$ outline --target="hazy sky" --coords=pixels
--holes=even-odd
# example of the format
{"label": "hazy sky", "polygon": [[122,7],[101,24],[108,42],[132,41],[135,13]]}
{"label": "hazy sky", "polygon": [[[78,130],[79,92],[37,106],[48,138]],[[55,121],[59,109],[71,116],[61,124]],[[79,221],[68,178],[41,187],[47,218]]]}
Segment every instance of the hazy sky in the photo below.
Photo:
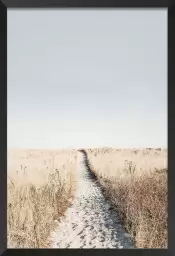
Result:
{"label": "hazy sky", "polygon": [[81,9],[27,10],[23,9],[17,10],[8,9],[8,147],[33,148],[88,147],[110,146],[117,147],[167,147],[167,11],[159,9],[155,10],[103,9]]}

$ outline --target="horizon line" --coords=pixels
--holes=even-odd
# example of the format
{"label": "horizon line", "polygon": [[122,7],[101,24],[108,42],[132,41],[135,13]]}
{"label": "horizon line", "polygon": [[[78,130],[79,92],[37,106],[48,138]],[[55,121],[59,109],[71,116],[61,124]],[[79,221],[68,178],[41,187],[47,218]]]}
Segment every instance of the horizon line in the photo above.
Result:
{"label": "horizon line", "polygon": [[68,147],[52,148],[29,148],[31,147],[27,148],[23,147],[24,148],[20,147],[8,147],[7,150],[77,150],[77,151],[81,149],[109,149],[126,150],[131,149],[135,150],[152,149],[161,149],[166,150],[169,148],[165,147],[115,147],[105,146],[102,146],[98,147],[78,147],[76,148],[72,147]]}

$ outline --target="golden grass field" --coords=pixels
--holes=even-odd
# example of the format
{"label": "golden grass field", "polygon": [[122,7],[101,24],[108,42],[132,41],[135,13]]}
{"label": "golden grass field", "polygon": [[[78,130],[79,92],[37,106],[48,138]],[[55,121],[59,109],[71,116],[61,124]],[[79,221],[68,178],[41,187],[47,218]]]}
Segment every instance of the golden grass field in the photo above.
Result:
{"label": "golden grass field", "polygon": [[168,210],[167,193],[168,189],[167,184],[167,150],[155,149],[131,150],[115,150],[108,148],[90,150],[92,149],[87,150],[92,170],[96,175],[104,190],[106,195],[110,199],[117,210],[124,225],[129,233],[131,234],[135,241],[137,248],[167,248],[168,238],[168,230],[167,226]]}
{"label": "golden grass field", "polygon": [[55,220],[63,215],[73,198],[75,190],[76,172],[76,151],[32,150],[9,150],[8,155],[8,202],[7,213],[8,217],[7,226],[7,238],[8,248],[48,248],[50,245],[49,237],[51,232],[55,227]]}
{"label": "golden grass field", "polygon": [[[50,245],[49,239],[51,232],[55,227],[55,220],[59,219],[63,215],[73,199],[76,188],[76,168],[77,157],[76,150],[9,150],[8,155],[8,219],[7,226],[8,236],[7,240],[8,244],[8,248],[48,248]],[[133,237],[138,248],[167,248],[167,219],[168,215],[167,210],[167,150],[154,149],[132,150],[120,150],[108,148],[95,149],[87,149],[88,156],[92,169],[104,189],[106,195],[111,201],[120,215],[122,221],[127,230]]]}

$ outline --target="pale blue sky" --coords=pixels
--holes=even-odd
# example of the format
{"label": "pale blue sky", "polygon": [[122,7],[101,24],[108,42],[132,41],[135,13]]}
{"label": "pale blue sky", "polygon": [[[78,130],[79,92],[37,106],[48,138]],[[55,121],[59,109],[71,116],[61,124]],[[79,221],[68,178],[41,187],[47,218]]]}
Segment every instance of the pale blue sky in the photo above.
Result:
{"label": "pale blue sky", "polygon": [[167,147],[167,10],[132,9],[81,9],[27,10],[23,9],[17,10],[8,9],[8,147],[33,148],[90,147],[110,146],[122,148],[139,147]]}

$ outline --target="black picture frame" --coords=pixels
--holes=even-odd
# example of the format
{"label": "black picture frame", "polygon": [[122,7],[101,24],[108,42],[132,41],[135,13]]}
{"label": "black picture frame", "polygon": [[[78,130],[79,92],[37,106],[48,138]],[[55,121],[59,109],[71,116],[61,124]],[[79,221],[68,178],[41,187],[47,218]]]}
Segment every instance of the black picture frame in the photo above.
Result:
{"label": "black picture frame", "polygon": [[[175,111],[173,89],[173,85],[175,85],[175,61],[174,59],[175,55],[174,51],[175,45],[175,41],[174,36],[175,32],[175,6],[169,1],[158,0],[160,1],[150,0],[145,1],[143,0],[121,0],[117,1],[107,0],[96,1],[88,0],[81,1],[75,0],[29,0],[4,0],[0,2],[0,59],[1,63],[0,76],[0,111],[1,115],[0,130],[1,128],[0,137],[0,183],[0,254],[5,255],[17,254],[18,255],[29,255],[33,254],[48,255],[53,254],[57,255],[61,253],[68,255],[73,253],[77,254],[84,253],[90,253],[95,254],[97,253],[101,256],[105,253],[109,254],[144,255],[174,255],[175,253],[173,239],[175,242],[175,227],[174,220],[175,212],[173,202],[174,186],[173,186],[175,165],[173,159],[173,152],[175,147],[175,143],[173,139],[173,132],[175,132],[175,126],[173,117],[175,117]],[[168,86],[168,132],[169,136],[168,141],[168,249],[135,249],[129,250],[121,249],[123,250],[105,249],[55,249],[7,249],[7,229],[6,225],[7,221],[7,8],[105,8],[168,8]]]}

